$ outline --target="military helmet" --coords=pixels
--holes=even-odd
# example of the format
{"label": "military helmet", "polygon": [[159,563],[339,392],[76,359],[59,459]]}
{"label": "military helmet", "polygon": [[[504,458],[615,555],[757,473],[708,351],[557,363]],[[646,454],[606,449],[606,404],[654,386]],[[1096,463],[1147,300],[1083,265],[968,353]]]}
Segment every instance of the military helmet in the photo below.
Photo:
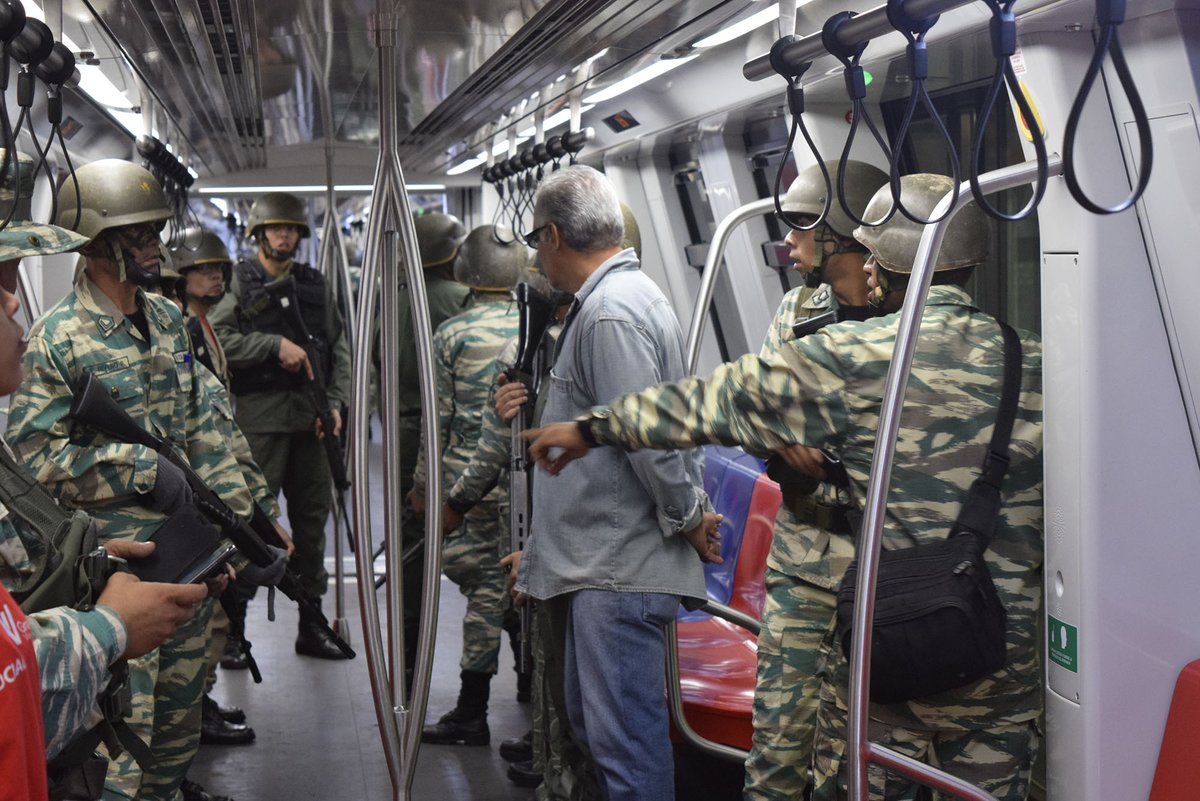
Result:
{"label": "military helmet", "polygon": [[180,243],[170,250],[170,254],[174,261],[176,269],[181,273],[185,273],[189,270],[211,264],[218,264],[224,267],[231,265],[231,257],[223,241],[215,234],[207,229],[193,227],[185,230],[180,238]]}
{"label": "military helmet", "polygon": [[[801,171],[780,201],[781,210],[794,214],[821,216],[825,206],[827,189],[820,165],[814,164]],[[888,174],[873,165],[858,161],[851,160],[846,163],[844,178],[845,202],[860,219],[873,219],[863,216],[863,210],[879,188],[889,182]],[[852,235],[855,225],[836,198],[838,161],[826,161],[825,166],[829,175],[832,190],[835,194],[824,223],[838,235],[848,238]]]}
{"label": "military helmet", "polygon": [[[117,227],[147,223],[158,223],[161,227],[172,215],[166,196],[158,182],[148,170],[136,164],[120,159],[102,159],[83,165],[69,175],[59,190],[57,224],[71,229],[92,240],[104,231]],[[77,200],[82,208],[76,221]]]}
{"label": "military helmet", "polygon": [[537,255],[535,254],[534,261],[523,271],[519,281],[529,284],[531,288],[549,299],[555,291],[541,268]]}
{"label": "military helmet", "polygon": [[463,241],[454,265],[454,279],[472,289],[501,291],[511,288],[519,281],[530,262],[528,249],[508,227],[486,224],[475,228]]}
{"label": "military helmet", "polygon": [[258,197],[251,206],[246,223],[247,236],[253,238],[261,227],[268,225],[294,225],[299,228],[301,238],[309,237],[311,233],[307,220],[306,206],[302,200],[296,196],[285,192],[271,192]]}
{"label": "military helmet", "polygon": [[620,203],[624,227],[624,235],[622,243],[622,248],[633,248],[638,258],[641,259],[641,249],[642,245],[639,226],[630,208],[623,203]]}
{"label": "military helmet", "polygon": [[433,212],[414,217],[414,223],[422,265],[425,269],[449,263],[455,259],[459,249],[467,235],[467,229],[457,217],[439,212]]}
{"label": "military helmet", "polygon": [[[11,217],[9,224],[0,233],[0,262],[35,255],[46,255],[72,251],[86,243],[87,238],[58,226],[32,222],[31,203],[34,180],[34,162],[32,157],[18,151],[14,151],[15,158],[9,165],[0,189],[0,219]],[[0,163],[6,158],[6,150],[0,147]]]}
{"label": "military helmet", "polygon": [[[895,273],[911,273],[924,226],[897,212],[885,223],[876,227],[861,226],[854,231],[855,238],[869,249],[879,265]],[[934,270],[944,271],[980,264],[988,255],[989,240],[986,219],[977,205],[968,203],[949,222]],[[915,216],[922,219],[931,219],[937,203],[953,189],[953,179],[943,175],[921,173],[901,177],[901,202]],[[878,189],[865,210],[863,219],[869,221],[883,218],[893,206],[891,186],[887,184]]]}

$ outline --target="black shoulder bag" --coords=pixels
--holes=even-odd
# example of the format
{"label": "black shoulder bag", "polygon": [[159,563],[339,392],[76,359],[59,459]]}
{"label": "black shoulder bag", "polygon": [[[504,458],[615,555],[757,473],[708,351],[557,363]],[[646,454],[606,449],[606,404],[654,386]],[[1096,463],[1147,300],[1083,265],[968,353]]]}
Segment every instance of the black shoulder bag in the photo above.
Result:
{"label": "black shoulder bag", "polygon": [[[1000,407],[981,473],[968,491],[958,516],[946,540],[902,549],[882,550],[880,554],[870,659],[870,700],[879,703],[899,703],[962,687],[1003,668],[1006,660],[1006,614],[983,556],[994,531],[1001,504],[1001,486],[1009,464],[1008,452],[1020,388],[1022,351],[1018,337],[1010,326],[1000,323],[1004,337],[1005,371]],[[856,558],[847,570],[837,594],[837,637],[846,656],[850,656],[858,564]]]}

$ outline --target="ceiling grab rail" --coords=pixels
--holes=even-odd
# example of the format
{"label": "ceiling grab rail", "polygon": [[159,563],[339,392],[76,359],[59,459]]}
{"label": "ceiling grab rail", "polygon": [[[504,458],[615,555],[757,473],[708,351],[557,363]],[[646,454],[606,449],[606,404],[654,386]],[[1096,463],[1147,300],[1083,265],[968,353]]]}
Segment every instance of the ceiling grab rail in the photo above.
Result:
{"label": "ceiling grab rail", "polygon": [[[376,41],[379,73],[380,143],[356,321],[357,339],[354,359],[350,449],[353,457],[354,518],[360,541],[356,550],[357,582],[369,676],[394,801],[409,800],[427,703],[438,612],[438,577],[441,571],[441,487],[433,481],[427,490],[428,505],[425,522],[425,586],[412,697],[406,699],[402,609],[401,495],[399,491],[399,445],[397,428],[398,374],[387,366],[397,363],[399,256],[408,267],[406,285],[411,306],[421,389],[426,468],[430,476],[438,473],[439,436],[435,404],[431,326],[420,256],[402,170],[397,153],[398,135],[395,50],[398,16],[387,11],[388,0],[379,0],[369,22]],[[380,628],[372,561],[369,486],[367,392],[371,360],[370,347],[376,297],[382,287],[380,314],[382,319],[380,395],[383,454],[383,487],[384,537],[387,544],[389,653],[385,658]]]}
{"label": "ceiling grab rail", "polygon": [[[944,792],[969,801],[995,801],[992,795],[949,774],[868,740],[870,668],[870,639],[866,634],[872,630],[875,593],[884,515],[902,407],[933,272],[933,266],[947,227],[956,212],[975,199],[967,185],[941,199],[932,212],[938,222],[924,227],[898,326],[896,341],[885,384],[875,451],[872,460],[857,553],[860,564],[860,585],[854,608],[846,753],[848,758],[849,801],[868,801],[867,768],[872,763],[888,768]],[[1033,160],[986,173],[978,177],[981,191],[989,194],[1029,184],[1043,175],[1043,165]],[[1049,176],[1062,175],[1062,160],[1055,154],[1044,168]]]}
{"label": "ceiling grab rail", "polygon": [[[1094,53],[1068,116],[1063,141],[1064,174],[1068,189],[1077,202],[1090,212],[1097,214],[1114,214],[1128,209],[1141,197],[1149,181],[1153,160],[1153,142],[1148,117],[1121,47],[1118,30],[1125,18],[1126,0],[1096,0],[1096,11],[1099,30]],[[1128,100],[1138,134],[1140,153],[1140,173],[1132,192],[1114,206],[1104,207],[1092,200],[1079,184],[1076,172],[1076,152],[1075,141],[1084,106],[1101,71],[1105,53],[1109,54],[1120,85]]]}
{"label": "ceiling grab rail", "polygon": [[694,305],[685,346],[686,365],[688,374],[696,374],[699,357],[700,345],[717,278],[723,261],[723,254],[734,229],[739,225],[753,218],[771,213],[774,209],[775,197],[768,197],[744,205],[730,212],[717,226],[708,249]]}

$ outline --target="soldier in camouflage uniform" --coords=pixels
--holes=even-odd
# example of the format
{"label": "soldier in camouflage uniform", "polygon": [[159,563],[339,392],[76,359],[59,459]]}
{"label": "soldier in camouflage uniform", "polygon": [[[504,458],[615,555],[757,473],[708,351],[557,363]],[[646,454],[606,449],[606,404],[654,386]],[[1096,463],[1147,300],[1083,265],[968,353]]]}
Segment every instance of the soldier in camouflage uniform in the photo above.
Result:
{"label": "soldier in camouflage uniform", "polygon": [[[68,415],[74,388],[85,370],[90,370],[108,387],[114,399],[142,426],[170,439],[204,481],[238,514],[249,515],[251,498],[212,419],[207,396],[195,373],[179,311],[172,303],[142,290],[156,282],[162,255],[157,233],[171,215],[164,193],[147,170],[121,160],[102,160],[80,167],[59,193],[60,221],[74,221],[77,196],[83,208],[75,230],[93,240],[83,249],[85,268],[77,274],[74,289],[31,329],[24,363],[28,379],[11,399],[8,440],[36,477],[66,503],[93,514],[102,539],[148,539],[170,513],[191,501],[182,472],[147,447],[122,442],[73,424]],[[204,603],[195,616],[158,649],[129,664],[134,710],[129,725],[148,742],[157,764],[142,771],[127,753],[113,762],[106,785],[106,797],[173,800],[198,744],[203,668],[212,603]]]}
{"label": "soldier in camouflage uniform", "polygon": [[[753,713],[754,739],[746,764],[745,799],[756,801],[782,801],[799,797],[808,781],[818,700],[822,643],[833,616],[839,575],[829,575],[828,550],[850,544],[845,504],[836,489],[790,467],[784,456],[804,456],[805,446],[797,446],[768,460],[768,472],[780,485],[784,496],[776,518],[765,580],[767,591],[758,643],[758,665]],[[840,319],[865,319],[876,314],[868,304],[868,289],[863,267],[867,250],[852,237],[854,225],[835,197],[825,213],[827,190],[819,165],[802,170],[780,202],[790,221],[810,230],[792,229],[786,238],[795,269],[805,277],[805,285],[786,293],[771,324],[759,355],[766,357],[782,349],[785,343],[795,339],[793,324],[836,310]],[[877,189],[887,183],[887,174],[873,166],[852,160],[846,164],[846,202],[858,218]],[[831,175],[837,171],[836,161],[825,164]]]}
{"label": "soldier in camouflage uniform", "polygon": [[[302,387],[308,371],[325,383],[336,429],[323,435],[338,437],[341,429],[340,409],[348,402],[350,387],[350,353],[340,312],[331,286],[314,267],[293,261],[301,239],[310,235],[303,202],[293,195],[275,191],[257,198],[247,218],[247,233],[259,245],[254,256],[235,265],[229,292],[209,312],[208,319],[229,361],[236,418],[273,493],[284,492],[295,550],[290,560],[306,596],[318,607],[327,588],[328,574],[325,568],[325,529],[335,493],[331,470],[317,430],[316,414]],[[296,301],[309,334],[314,337],[318,364],[312,364],[300,342],[301,332],[294,331],[263,286],[269,282],[292,279]],[[295,653],[330,660],[346,658],[317,620],[301,611]]]}
{"label": "soldier in camouflage uniform", "polygon": [[[435,332],[443,322],[465,310],[469,302],[469,289],[455,280],[453,270],[460,247],[467,234],[465,226],[453,215],[434,212],[415,216],[414,222],[422,265],[431,327]],[[412,489],[421,437],[421,398],[414,325],[406,285],[398,287],[398,364],[399,396],[397,400],[399,419],[394,422],[399,431],[401,493],[406,496]],[[418,642],[424,581],[423,560],[413,559],[405,566],[402,579],[406,683],[410,690]],[[419,517],[411,516],[402,526],[402,542],[405,550],[424,539],[424,527]],[[376,366],[380,356],[376,348]]]}
{"label": "soldier in camouflage uniform", "polygon": [[227,387],[230,379],[228,362],[223,349],[207,317],[209,310],[223,299],[232,277],[232,260],[225,245],[217,235],[204,228],[190,228],[185,230],[178,246],[171,250],[176,270],[184,279],[176,284],[182,288],[177,294],[184,307],[185,322],[195,357]]}
{"label": "soldier in camouflage uniform", "polygon": [[[528,252],[510,230],[486,224],[473,230],[464,242],[454,265],[455,279],[471,289],[473,306],[438,327],[433,342],[443,447],[441,481],[452,486],[470,460],[480,436],[480,422],[491,392],[494,358],[507,341],[518,332],[518,314],[510,292],[528,264]],[[461,526],[446,538],[443,545],[443,568],[446,576],[456,583],[469,602],[463,622],[463,652],[460,662],[462,686],[456,707],[422,732],[422,742],[446,744],[486,745],[490,740],[486,714],[491,678],[497,670],[502,621],[507,602],[499,561],[509,548],[502,538],[499,520],[500,506],[508,488],[499,484],[465,515]],[[409,497],[415,508],[423,509],[426,481],[422,444]]]}
{"label": "soldier in camouflage uniform", "polygon": [[[576,424],[567,423],[538,431],[531,451],[553,472],[586,453],[589,444],[609,444],[628,449],[682,447],[711,442],[743,446],[755,452],[772,452],[798,444],[823,444],[841,456],[857,499],[865,497],[884,383],[895,342],[899,315],[890,314],[869,321],[843,323],[787,344],[771,357],[747,356],[719,368],[707,379],[693,378],[623,397]],[[960,689],[902,704],[871,706],[871,739],[942,767],[1006,801],[1024,799],[1037,739],[1036,724],[1040,709],[1038,623],[1041,600],[1042,500],[1041,351],[1037,337],[1024,332],[1022,385],[1000,518],[985,556],[1008,615],[1008,659],[1004,669]],[[885,549],[945,539],[992,434],[1003,378],[1003,339],[996,321],[973,307],[963,285],[986,252],[985,219],[975,206],[967,206],[953,219],[941,251],[924,315],[899,433],[884,532]],[[814,758],[815,798],[826,801],[844,796],[847,664],[827,641],[828,679],[822,683]],[[856,237],[871,249],[872,284],[885,312],[895,312],[902,300],[921,228],[898,214],[881,229],[856,229]],[[952,184],[945,176],[915,175],[902,178],[902,201],[916,214],[927,217]],[[920,789],[910,781],[871,768],[872,798],[915,799]],[[890,189],[884,186],[868,206],[865,217],[876,220],[891,203]],[[830,559],[830,573],[842,574],[844,563]]]}

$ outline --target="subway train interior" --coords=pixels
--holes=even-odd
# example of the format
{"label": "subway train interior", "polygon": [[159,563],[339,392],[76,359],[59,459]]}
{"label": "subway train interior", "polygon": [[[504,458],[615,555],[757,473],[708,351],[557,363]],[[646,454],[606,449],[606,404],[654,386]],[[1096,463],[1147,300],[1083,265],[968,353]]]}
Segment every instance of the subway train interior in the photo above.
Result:
{"label": "subway train interior", "polygon": [[[212,793],[250,799],[524,799],[535,793],[509,783],[495,744],[528,728],[530,705],[515,702],[508,648],[503,649],[489,748],[420,745],[420,729],[454,702],[462,601],[452,584],[428,579],[425,616],[412,696],[396,678],[398,601],[389,583],[356,578],[392,575],[402,509],[390,420],[397,293],[422,296],[411,215],[434,211],[529,231],[538,179],[576,161],[605,172],[641,227],[641,268],[666,294],[692,347],[697,375],[758,349],[782,296],[804,280],[793,268],[773,201],[806,166],[849,156],[897,173],[952,174],[964,186],[956,207],[974,202],[968,182],[981,176],[994,210],[1014,219],[989,218],[990,255],[967,287],[979,308],[1042,338],[1044,352],[1044,739],[1033,795],[1053,801],[1173,801],[1200,797],[1194,750],[1200,731],[1200,683],[1189,666],[1200,657],[1200,561],[1200,314],[1185,308],[1200,241],[1200,4],[1191,0],[694,0],[3,0],[6,146],[39,156],[33,219],[53,220],[56,188],[79,166],[104,158],[131,159],[159,176],[175,209],[163,240],[199,224],[219,235],[236,256],[252,253],[244,225],[251,202],[266,191],[289,191],[305,200],[313,236],[302,241],[303,256],[339,288],[355,355],[346,449],[352,487],[346,495],[350,524],[330,519],[328,613],[359,654],[353,661],[315,664],[290,652],[288,603],[269,624],[261,597],[251,605],[250,631],[266,681],[221,671],[215,695],[245,707],[259,734],[249,747],[202,747],[191,774]],[[711,607],[678,618],[669,669],[679,799],[738,798],[749,727],[765,562],[779,493],[754,456],[710,447],[705,485],[725,514],[722,569],[708,572]],[[27,326],[71,290],[74,255],[25,258],[20,294]],[[888,22],[888,9],[926,26],[927,70],[914,76],[908,37]],[[413,315],[426,411],[435,404],[427,316]],[[374,393],[368,363],[374,326],[382,326],[383,368]],[[995,18],[1015,19],[1015,49],[1006,54]],[[861,66],[866,95],[855,100],[846,72]],[[437,491],[432,489],[426,530],[439,538]],[[426,550],[427,576],[440,573],[436,549]]]}

